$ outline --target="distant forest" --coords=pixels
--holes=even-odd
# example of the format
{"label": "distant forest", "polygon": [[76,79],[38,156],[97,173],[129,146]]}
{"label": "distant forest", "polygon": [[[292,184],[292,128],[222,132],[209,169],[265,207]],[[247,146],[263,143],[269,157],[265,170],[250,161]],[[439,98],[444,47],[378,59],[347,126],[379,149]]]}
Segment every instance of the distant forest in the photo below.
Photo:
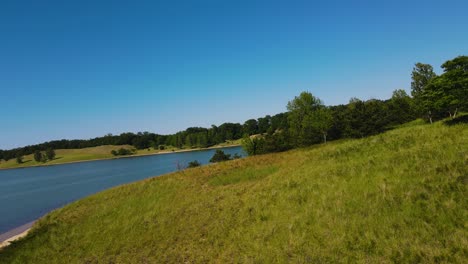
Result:
{"label": "distant forest", "polygon": [[[393,127],[421,117],[431,123],[435,120],[446,117],[455,117],[459,111],[468,111],[468,56],[460,56],[442,64],[443,74],[437,76],[430,64],[416,63],[412,71],[411,97],[403,90],[395,90],[391,98],[387,100],[370,99],[365,101],[355,98],[350,99],[349,104],[333,106],[324,106],[321,100],[308,92],[304,92],[287,104],[288,112],[248,120],[243,123],[225,123],[219,126],[212,125],[211,128],[192,127],[171,135],[161,135],[149,132],[129,133],[123,133],[119,135],[108,135],[87,140],[57,140],[9,150],[0,150],[0,159],[9,160],[17,157],[51,149],[76,149],[106,145],[132,145],[137,149],[174,147],[181,148],[206,148],[230,140],[245,138],[244,145],[249,153],[253,155],[286,150],[291,148],[298,147],[344,138],[359,138],[380,133]],[[261,135],[254,137],[249,137],[253,135]]]}

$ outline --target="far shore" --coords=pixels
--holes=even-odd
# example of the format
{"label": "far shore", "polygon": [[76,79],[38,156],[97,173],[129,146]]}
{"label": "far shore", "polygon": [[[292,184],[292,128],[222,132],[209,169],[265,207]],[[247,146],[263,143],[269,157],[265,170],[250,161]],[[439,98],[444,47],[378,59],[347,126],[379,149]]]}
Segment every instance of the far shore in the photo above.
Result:
{"label": "far shore", "polygon": [[237,147],[242,146],[239,144],[233,144],[235,145],[218,146],[214,146],[206,148],[181,149],[170,151],[172,150],[167,150],[155,153],[146,153],[138,154],[123,156],[118,156],[106,158],[92,159],[72,161],[60,163],[48,164],[41,164],[9,168],[0,168],[0,170],[8,170],[28,168],[34,167],[38,167],[53,166],[67,164],[87,162],[93,161],[108,160],[118,159],[125,158],[130,158],[146,156],[159,155],[160,155],[185,152],[200,151],[213,149],[226,148]]}

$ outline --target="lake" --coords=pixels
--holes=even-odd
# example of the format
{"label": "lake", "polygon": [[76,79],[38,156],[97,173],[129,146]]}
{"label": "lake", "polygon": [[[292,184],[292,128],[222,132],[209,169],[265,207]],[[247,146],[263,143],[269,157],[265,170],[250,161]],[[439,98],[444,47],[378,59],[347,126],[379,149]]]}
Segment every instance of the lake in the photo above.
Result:
{"label": "lake", "polygon": [[[116,159],[74,163],[51,166],[35,167],[5,170],[0,170],[0,234],[19,226],[23,225],[39,218],[52,210],[63,206],[71,202],[111,187],[144,179],[176,171],[179,164],[185,166],[191,161],[197,160],[202,164],[208,164],[216,149],[164,154]],[[231,147],[227,148],[221,148],[224,152],[232,155],[236,153],[244,157],[245,155],[241,147]]]}

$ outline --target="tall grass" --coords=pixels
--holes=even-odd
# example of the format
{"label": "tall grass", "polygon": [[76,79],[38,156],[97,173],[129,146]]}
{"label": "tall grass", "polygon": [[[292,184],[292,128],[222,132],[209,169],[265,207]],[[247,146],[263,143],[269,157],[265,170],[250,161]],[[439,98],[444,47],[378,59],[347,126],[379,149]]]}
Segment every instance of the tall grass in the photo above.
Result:
{"label": "tall grass", "polygon": [[0,263],[183,263],[187,262],[250,263],[355,263],[437,263],[441,262],[462,263],[468,259],[468,207],[466,185],[468,181],[468,128],[466,124],[447,126],[437,123],[433,125],[414,124],[364,139],[334,142],[323,145],[276,154],[259,156],[196,168],[115,188],[73,203],[48,215],[39,221],[27,237],[0,252]]}

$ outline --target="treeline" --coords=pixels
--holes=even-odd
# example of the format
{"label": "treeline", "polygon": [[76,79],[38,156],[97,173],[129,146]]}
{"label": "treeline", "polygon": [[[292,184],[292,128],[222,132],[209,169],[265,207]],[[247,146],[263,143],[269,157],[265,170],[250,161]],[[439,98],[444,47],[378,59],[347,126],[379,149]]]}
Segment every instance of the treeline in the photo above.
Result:
{"label": "treeline", "polygon": [[302,93],[287,104],[287,125],[275,130],[269,130],[267,134],[260,136],[246,136],[243,141],[244,148],[249,155],[254,155],[272,152],[278,152],[297,147],[303,147],[322,142],[326,143],[327,139],[354,138],[364,137],[380,133],[393,127],[418,118],[423,118],[431,123],[436,119],[449,117],[454,119],[459,111],[468,111],[468,56],[460,56],[441,65],[443,72],[439,77],[433,70],[432,66],[428,64],[416,63],[412,73],[411,97],[403,90],[395,90],[390,100],[381,100],[373,99],[365,101],[353,98],[345,105],[332,106],[328,107],[318,98],[307,92]]}
{"label": "treeline", "polygon": [[41,151],[45,151],[51,149],[79,149],[107,145],[131,145],[137,149],[145,149],[149,148],[160,149],[165,149],[169,147],[184,148],[205,148],[231,140],[237,140],[242,138],[246,134],[266,133],[271,127],[271,121],[276,127],[278,122],[286,122],[284,114],[280,114],[272,117],[268,116],[262,118],[249,120],[243,125],[239,123],[225,123],[219,126],[212,125],[211,128],[193,127],[187,129],[171,135],[161,135],[149,132],[129,133],[123,133],[119,135],[115,135],[109,134],[104,136],[86,140],[57,140],[29,146],[7,150],[0,150],[0,160],[10,160]]}
{"label": "treeline", "polygon": [[308,92],[303,92],[287,104],[288,112],[282,114],[287,120],[274,130],[272,125],[264,135],[245,136],[242,144],[249,155],[253,155],[283,151],[297,147],[303,147],[323,142],[345,138],[360,138],[380,133],[397,125],[413,120],[418,117],[412,98],[403,90],[395,90],[391,99],[387,100],[361,100],[353,97],[347,105],[325,106],[321,100]]}
{"label": "treeline", "polygon": [[163,149],[168,146],[180,148],[203,148],[208,147],[231,140],[235,140],[245,137],[244,144],[249,154],[257,154],[280,151],[343,138],[359,138],[380,133],[395,126],[422,117],[429,122],[446,116],[455,117],[459,111],[467,111],[468,97],[468,56],[461,56],[446,62],[441,66],[444,72],[439,76],[435,74],[430,64],[416,63],[412,73],[411,97],[403,90],[396,90],[389,100],[361,100],[353,97],[347,105],[325,106],[320,99],[307,92],[303,93],[289,102],[285,113],[248,120],[242,124],[236,123],[226,123],[208,128],[192,127],[180,132],[170,135],[161,135],[147,132],[133,133],[123,133],[119,135],[108,135],[87,140],[58,140],[30,146],[8,150],[0,150],[0,159],[9,160],[17,157],[51,149],[76,149],[106,145],[131,145],[137,149],[144,149],[148,148]]}

